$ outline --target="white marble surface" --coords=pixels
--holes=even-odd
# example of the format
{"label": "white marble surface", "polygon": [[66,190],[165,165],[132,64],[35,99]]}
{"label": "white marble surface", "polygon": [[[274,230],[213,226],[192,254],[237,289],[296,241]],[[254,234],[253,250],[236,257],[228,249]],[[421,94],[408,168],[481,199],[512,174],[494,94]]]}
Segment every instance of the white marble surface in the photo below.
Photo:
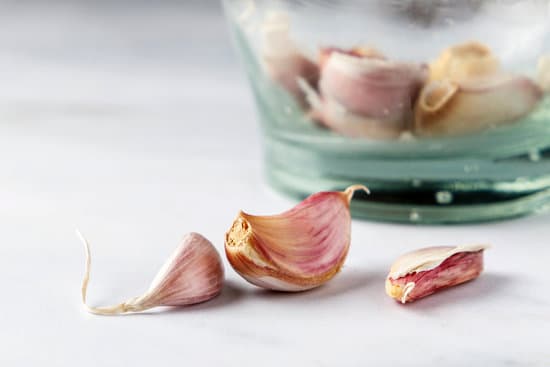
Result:
{"label": "white marble surface", "polygon": [[[0,2],[0,79],[0,366],[160,366],[165,365],[292,366],[550,366],[549,215],[491,224],[447,227],[422,227],[353,221],[352,249],[343,272],[325,287],[302,294],[268,293],[247,284],[227,265],[227,284],[220,298],[195,307],[124,317],[97,317],[83,312],[78,293],[84,264],[84,252],[73,231],[78,226],[91,241],[94,260],[88,301],[95,305],[113,303],[142,292],[185,231],[203,232],[222,252],[223,236],[240,208],[256,213],[277,213],[294,203],[266,187],[262,177],[261,148],[250,95],[235,63],[218,9],[207,11],[178,6],[176,2],[154,9],[106,8],[56,2],[47,6],[37,1],[34,5]],[[494,247],[486,253],[486,271],[478,280],[404,307],[385,296],[383,281],[390,264],[400,253],[423,245],[491,242]]]}

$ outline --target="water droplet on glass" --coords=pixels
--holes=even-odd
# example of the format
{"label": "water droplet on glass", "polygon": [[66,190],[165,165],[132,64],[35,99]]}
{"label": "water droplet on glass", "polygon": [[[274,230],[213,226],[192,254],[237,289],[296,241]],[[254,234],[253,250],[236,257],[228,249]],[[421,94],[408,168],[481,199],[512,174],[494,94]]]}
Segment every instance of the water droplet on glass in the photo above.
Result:
{"label": "water droplet on glass", "polygon": [[415,210],[411,210],[409,217],[410,221],[412,222],[416,222],[420,221],[421,217],[419,213]]}
{"label": "water droplet on glass", "polygon": [[453,200],[453,195],[451,192],[447,191],[440,191],[436,192],[435,196],[437,203],[442,204],[450,204]]}
{"label": "water droplet on glass", "polygon": [[541,155],[539,150],[538,149],[534,149],[529,152],[529,160],[534,161],[532,162],[537,162],[541,160]]}
{"label": "water droplet on glass", "polygon": [[472,163],[473,164],[468,164],[464,165],[464,172],[469,173],[474,172],[478,172],[480,169],[479,165]]}

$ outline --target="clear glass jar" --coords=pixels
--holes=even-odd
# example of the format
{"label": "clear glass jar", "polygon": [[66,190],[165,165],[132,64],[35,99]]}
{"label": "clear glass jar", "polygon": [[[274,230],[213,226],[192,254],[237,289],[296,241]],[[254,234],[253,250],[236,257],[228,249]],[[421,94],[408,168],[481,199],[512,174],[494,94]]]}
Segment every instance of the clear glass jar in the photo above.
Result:
{"label": "clear glass jar", "polygon": [[359,1],[293,0],[224,0],[226,13],[253,90],[264,135],[268,179],[273,186],[294,196],[303,197],[315,191],[341,189],[351,184],[362,183],[371,189],[372,195],[358,196],[351,208],[355,216],[381,220],[438,223],[492,220],[546,210],[550,207],[550,0],[454,0],[363,0]]}

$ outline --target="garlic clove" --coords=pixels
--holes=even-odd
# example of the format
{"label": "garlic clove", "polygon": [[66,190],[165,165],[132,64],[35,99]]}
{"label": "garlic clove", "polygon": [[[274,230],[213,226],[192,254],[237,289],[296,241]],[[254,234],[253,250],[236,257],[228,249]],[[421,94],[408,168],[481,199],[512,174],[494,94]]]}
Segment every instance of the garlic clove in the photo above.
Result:
{"label": "garlic clove", "polygon": [[483,269],[483,251],[490,246],[484,245],[465,245],[453,247],[449,246],[429,247],[410,252],[399,257],[392,266],[385,283],[386,293],[391,297],[403,303],[411,302],[429,295],[446,288],[463,283],[476,278],[480,275]]}
{"label": "garlic clove", "polygon": [[400,118],[407,106],[411,108],[414,95],[418,92],[427,72],[421,65],[399,62],[389,61],[379,57],[367,56],[360,56],[335,51],[330,54],[323,68],[320,83],[320,88],[323,98],[329,98],[337,101],[353,112],[366,116],[383,119],[393,119]]}
{"label": "garlic clove", "polygon": [[225,237],[225,249],[227,258],[234,269],[249,282],[263,288],[281,291],[301,291],[317,287],[328,281],[338,273],[344,262],[349,249],[351,220],[349,205],[354,192],[358,190],[368,191],[367,187],[360,185],[354,185],[341,192],[322,192],[311,195],[295,207],[279,215],[267,216],[256,216],[240,212]]}
{"label": "garlic clove", "polygon": [[545,93],[550,93],[550,54],[539,57],[537,68],[537,80],[539,85]]}
{"label": "garlic clove", "polygon": [[542,96],[542,91],[533,81],[526,77],[499,73],[486,78],[470,79],[460,82],[454,82],[449,80],[431,81],[423,88],[416,104],[414,130],[415,134],[422,136],[455,135],[470,133],[500,124],[513,122],[527,115],[536,107]]}
{"label": "garlic clove", "polygon": [[536,107],[542,96],[542,91],[532,80],[524,76],[506,73],[501,70],[499,62],[492,54],[489,48],[477,42],[469,42],[448,48],[430,66],[430,81],[424,86],[416,103],[415,110],[414,133],[421,136],[460,135],[478,131],[501,124],[513,122],[527,115]]}
{"label": "garlic clove", "polygon": [[364,137],[376,139],[393,139],[397,138],[403,133],[404,129],[403,123],[399,120],[393,120],[385,121],[380,119],[367,117],[362,115],[351,112],[342,105],[334,100],[328,99],[321,104],[321,108],[315,110],[310,114],[311,118],[319,122],[333,131],[351,138],[360,138]]}
{"label": "garlic clove", "polygon": [[466,43],[453,46],[443,51],[438,58],[430,66],[430,80],[441,80],[445,79],[457,82],[466,80],[470,78],[481,77],[493,74],[500,70],[499,62],[492,54],[490,49],[486,46],[478,42],[472,41]]}
{"label": "garlic clove", "polygon": [[113,306],[101,307],[92,307],[87,305],[86,301],[87,289],[89,278],[91,261],[89,244],[78,230],[78,234],[85,246],[86,252],[86,267],[82,285],[82,302],[88,312],[101,315],[111,315],[142,311],[159,306],[185,306],[208,301],[220,293],[223,285],[224,275],[223,264],[219,255],[212,243],[198,233],[190,233],[185,236],[179,246],[157,274],[148,290],[142,295]]}
{"label": "garlic clove", "polygon": [[368,58],[384,60],[386,59],[384,55],[376,49],[371,47],[361,47],[357,46],[359,47],[354,47],[348,50],[335,47],[324,47],[320,49],[319,56],[319,65],[321,69],[326,65],[332,53],[337,53],[344,54],[355,57],[364,58]]}
{"label": "garlic clove", "polygon": [[375,50],[369,49],[353,49],[349,51],[343,51],[336,49],[323,49],[321,53],[322,68],[319,86],[322,103],[322,107],[314,110],[314,115],[328,127],[344,135],[356,137],[397,137],[403,131],[408,129],[411,121],[414,102],[423,83],[427,77],[427,69],[421,65],[386,60],[382,55]]}
{"label": "garlic clove", "polygon": [[319,77],[319,69],[317,64],[306,57],[297,47],[290,37],[290,22],[287,14],[281,13],[273,13],[268,16],[261,29],[263,41],[262,60],[265,70],[271,79],[288,91],[302,106],[306,106],[305,96],[298,84],[298,78],[302,78],[312,85],[316,87]]}

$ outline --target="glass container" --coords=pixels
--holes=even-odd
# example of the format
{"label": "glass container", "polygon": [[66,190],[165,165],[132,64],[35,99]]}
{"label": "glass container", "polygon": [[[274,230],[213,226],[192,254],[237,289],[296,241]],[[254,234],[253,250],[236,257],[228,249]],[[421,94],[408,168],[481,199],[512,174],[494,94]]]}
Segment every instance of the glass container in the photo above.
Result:
{"label": "glass container", "polygon": [[352,184],[366,184],[372,194],[358,194],[352,205],[353,216],[380,220],[424,223],[449,223],[494,220],[550,209],[550,0],[454,0],[364,0],[358,1],[294,0],[224,0],[225,11],[254,96],[263,133],[267,179],[274,188],[299,198],[323,190],[340,190]]}

